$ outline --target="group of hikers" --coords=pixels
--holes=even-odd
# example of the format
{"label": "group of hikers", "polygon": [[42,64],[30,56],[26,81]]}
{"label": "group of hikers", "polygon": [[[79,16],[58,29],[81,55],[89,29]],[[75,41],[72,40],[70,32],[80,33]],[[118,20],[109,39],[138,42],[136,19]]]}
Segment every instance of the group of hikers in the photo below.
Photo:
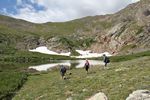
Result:
{"label": "group of hikers", "polygon": [[[65,79],[65,76],[67,69],[65,66],[61,65],[60,68],[60,73],[62,77],[62,79]],[[108,57],[104,54],[103,57],[104,66],[106,67],[107,65],[110,61]],[[90,69],[90,64],[88,60],[86,59],[84,66],[85,69],[88,74],[89,67]]]}

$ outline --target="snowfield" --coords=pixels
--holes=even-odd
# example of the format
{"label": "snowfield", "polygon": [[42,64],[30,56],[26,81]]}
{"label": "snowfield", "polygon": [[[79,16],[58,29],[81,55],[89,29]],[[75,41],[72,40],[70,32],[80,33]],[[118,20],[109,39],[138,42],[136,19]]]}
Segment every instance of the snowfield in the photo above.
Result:
{"label": "snowfield", "polygon": [[66,53],[59,53],[49,50],[46,46],[43,46],[39,47],[35,48],[37,49],[28,50],[32,52],[37,52],[46,54],[57,55],[70,56],[71,53],[70,52]]}
{"label": "snowfield", "polygon": [[100,57],[104,55],[105,54],[107,56],[113,56],[107,52],[101,53],[92,53],[91,50],[84,51],[82,50],[76,50],[80,55],[81,56],[76,56],[76,58],[87,58]]}
{"label": "snowfield", "polygon": [[[101,53],[92,53],[91,50],[84,51],[82,50],[76,50],[76,52],[77,52],[81,55],[79,56],[72,56],[70,57],[81,58],[88,58],[99,57],[103,56],[104,53],[106,56],[113,56],[111,54],[107,52]],[[72,54],[70,52],[66,53],[59,53],[49,50],[46,46],[42,46],[40,47],[35,48],[37,49],[28,50],[32,52],[37,52],[47,54],[56,55],[69,56]]]}

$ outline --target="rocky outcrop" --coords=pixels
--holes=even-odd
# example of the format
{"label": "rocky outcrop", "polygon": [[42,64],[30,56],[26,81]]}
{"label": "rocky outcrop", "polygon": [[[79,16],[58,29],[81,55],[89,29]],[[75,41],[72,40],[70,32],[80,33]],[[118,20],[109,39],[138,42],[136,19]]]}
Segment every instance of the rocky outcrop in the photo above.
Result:
{"label": "rocky outcrop", "polygon": [[105,94],[101,92],[100,92],[96,94],[95,95],[88,99],[86,100],[108,100],[107,96]]}
{"label": "rocky outcrop", "polygon": [[[140,0],[142,1],[132,4],[131,4],[124,9],[114,14],[98,16],[88,17],[83,18],[67,22],[57,23],[53,23],[35,24],[24,21],[11,18],[4,16],[0,16],[0,23],[3,27],[0,28],[0,33],[4,33],[4,37],[0,35],[0,44],[11,45],[15,46],[18,49],[31,49],[35,48],[39,46],[46,46],[51,50],[58,52],[67,52],[71,50],[80,49],[85,50],[89,49],[94,52],[100,53],[105,51],[116,54],[120,54],[136,52],[146,50],[150,50],[150,0]],[[6,35],[10,38],[4,39]]]}
{"label": "rocky outcrop", "polygon": [[148,90],[138,90],[134,91],[131,95],[130,93],[129,97],[126,98],[126,100],[150,100],[150,91]]}

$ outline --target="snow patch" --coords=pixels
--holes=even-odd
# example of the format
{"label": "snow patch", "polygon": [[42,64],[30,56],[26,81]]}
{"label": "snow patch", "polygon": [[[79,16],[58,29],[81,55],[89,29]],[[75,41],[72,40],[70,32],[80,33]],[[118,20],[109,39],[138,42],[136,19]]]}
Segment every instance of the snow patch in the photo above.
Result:
{"label": "snow patch", "polygon": [[79,56],[74,56],[77,58],[86,58],[99,57],[103,56],[105,54],[107,56],[113,56],[107,52],[101,53],[92,53],[91,50],[84,51],[82,50],[75,50],[81,55]]}
{"label": "snow patch", "polygon": [[[81,58],[87,58],[100,57],[104,55],[105,54],[107,56],[113,56],[111,54],[107,52],[101,53],[92,53],[91,50],[84,51],[82,50],[75,50],[81,55],[79,56],[72,56],[70,57]],[[71,52],[65,53],[59,53],[49,50],[46,46],[43,46],[39,47],[35,48],[37,49],[28,50],[32,52],[37,52],[47,54],[56,55],[69,56],[71,55]]]}
{"label": "snow patch", "polygon": [[70,52],[66,53],[59,53],[49,50],[46,46],[43,46],[39,47],[35,48],[37,49],[28,50],[32,52],[37,52],[46,54],[57,55],[70,56],[71,53]]}

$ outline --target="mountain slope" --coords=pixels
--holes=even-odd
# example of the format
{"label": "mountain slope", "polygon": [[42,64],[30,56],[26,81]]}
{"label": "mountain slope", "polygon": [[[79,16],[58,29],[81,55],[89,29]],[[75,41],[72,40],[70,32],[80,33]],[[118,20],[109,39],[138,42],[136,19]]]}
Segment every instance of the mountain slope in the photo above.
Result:
{"label": "mountain slope", "polygon": [[[37,74],[31,75],[28,77],[28,81],[24,85],[17,93],[13,99],[14,100],[18,100],[22,99],[29,100],[41,99],[58,100],[58,99],[65,100],[68,98],[72,98],[74,100],[85,100],[91,96],[99,92],[102,92],[106,94],[109,100],[125,100],[132,91],[139,90],[149,90],[150,88],[149,83],[150,85],[149,76],[149,67],[150,61],[149,63],[150,58],[148,57],[144,57],[136,59],[127,61],[112,63],[109,65],[110,67],[104,69],[103,66],[94,66],[90,68],[88,76],[86,73],[84,69],[72,69],[66,74],[67,80],[63,81],[58,72],[58,70],[54,70],[50,72],[42,74]],[[70,72],[74,74],[69,75]],[[35,83],[39,83],[40,84],[35,84]]]}
{"label": "mountain slope", "polygon": [[0,44],[1,48],[5,47],[0,52],[3,53],[8,50],[14,48],[16,51],[16,49],[21,50],[26,50],[40,46],[45,45],[50,49],[59,52],[63,51],[64,52],[77,49],[90,49],[94,52],[99,52],[108,51],[111,53],[129,53],[137,51],[149,50],[150,48],[150,1],[148,0],[141,0],[140,2],[133,4],[132,4],[128,6],[124,9],[115,14],[99,16],[89,17],[91,16],[80,19],[78,19],[71,21],[67,22],[53,23],[52,22],[41,24],[36,24],[24,21],[19,19],[15,19],[5,16],[0,15]]}

